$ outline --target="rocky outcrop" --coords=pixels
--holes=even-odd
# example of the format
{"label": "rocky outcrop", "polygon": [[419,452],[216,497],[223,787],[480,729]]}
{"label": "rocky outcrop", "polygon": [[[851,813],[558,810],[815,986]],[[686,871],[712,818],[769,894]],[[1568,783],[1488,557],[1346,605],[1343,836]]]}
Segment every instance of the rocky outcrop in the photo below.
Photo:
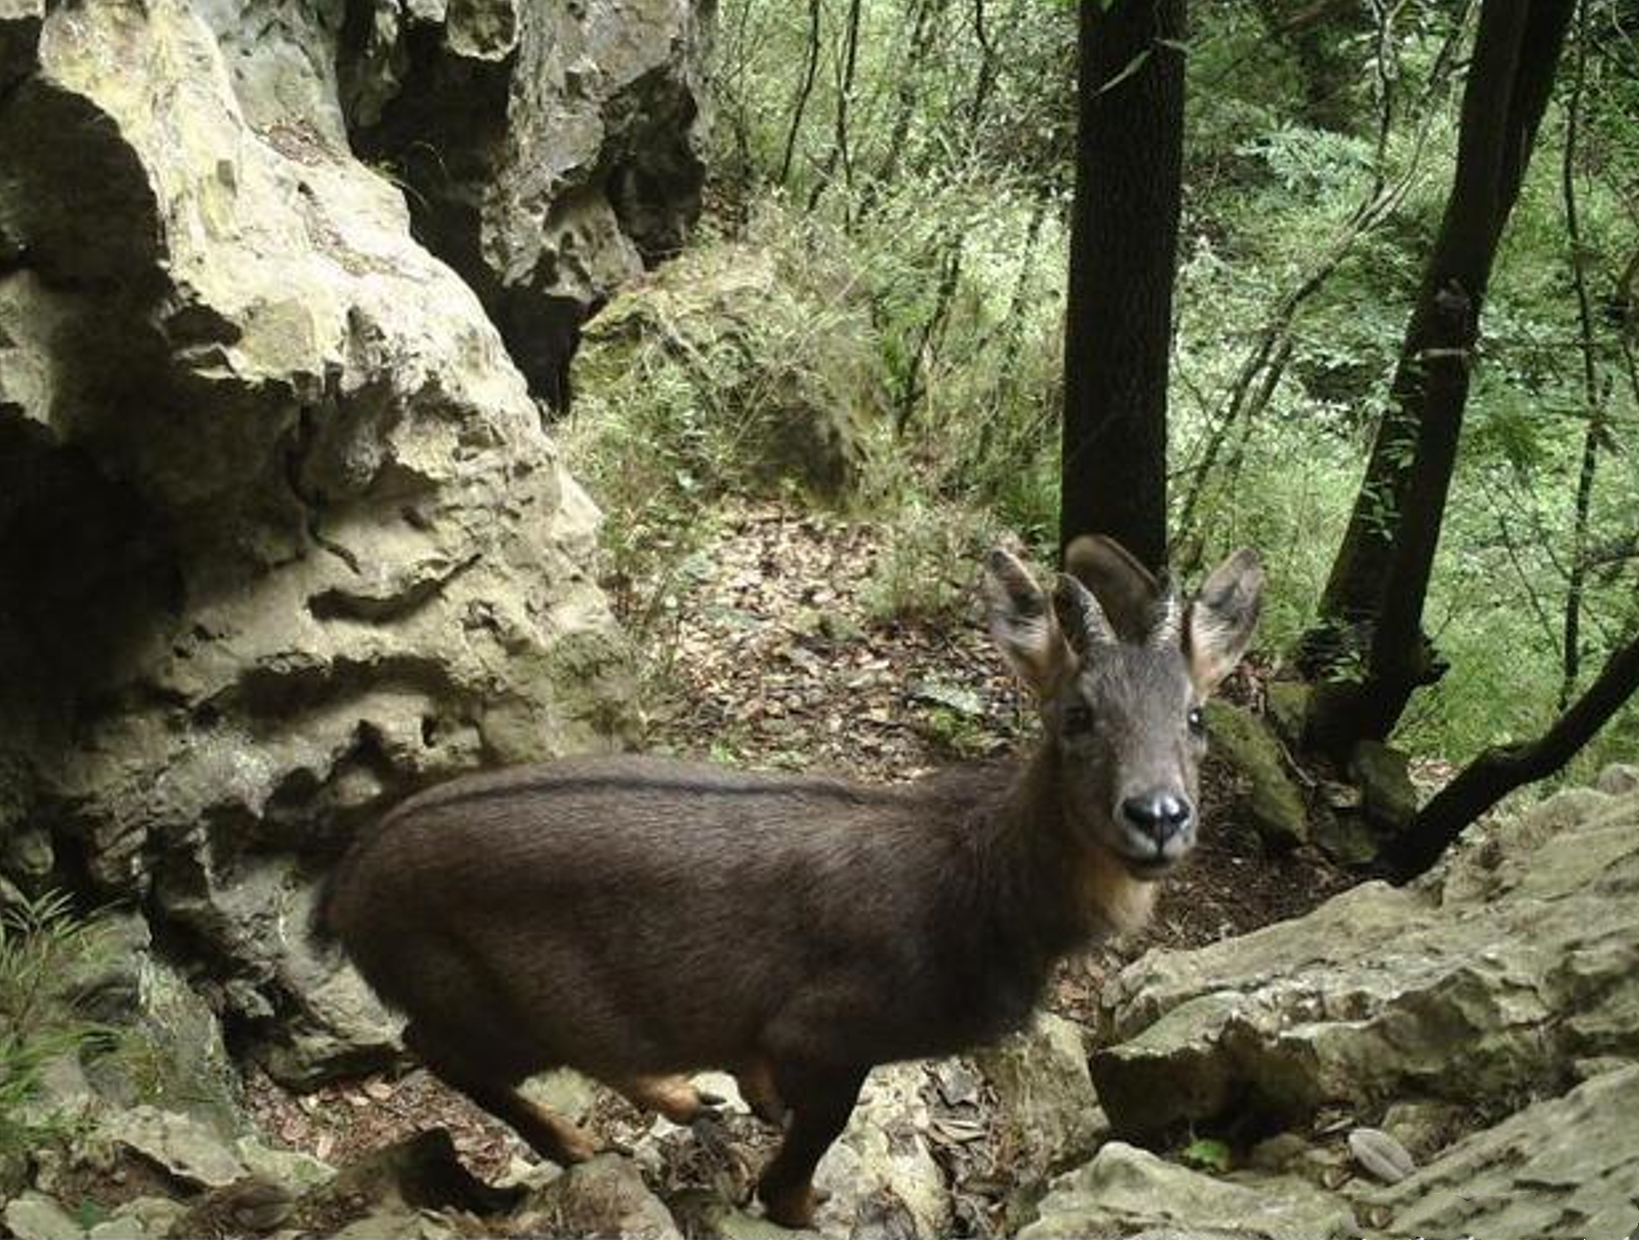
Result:
{"label": "rocky outcrop", "polygon": [[[561,466],[525,384],[475,293],[413,238],[404,189],[354,156],[336,62],[369,9],[284,3],[123,0],[60,6],[10,0],[0,5],[0,829],[9,877],[27,886],[65,880],[146,900],[189,954],[207,961],[218,1006],[242,1030],[289,1030],[274,1064],[297,1078],[347,1046],[382,1045],[391,1033],[380,1012],[306,945],[308,859],[334,853],[357,824],[406,787],[474,765],[597,746],[623,719],[625,656],[600,594],[583,571],[596,511]],[[458,5],[456,26],[430,25],[429,56],[447,44],[489,66],[525,62],[485,36],[514,21],[517,47],[569,44],[504,5]],[[542,131],[573,119],[536,99]],[[541,173],[540,211],[563,182]],[[362,76],[354,72],[345,99],[358,114]],[[398,5],[369,10],[385,24]]]}
{"label": "rocky outcrop", "polygon": [[[1639,1224],[1639,966],[1639,795],[1615,767],[1599,783],[1612,791],[1568,789],[1512,820],[1479,830],[1427,881],[1403,890],[1372,882],[1338,896],[1306,917],[1190,952],[1153,952],[1126,969],[1105,991],[1102,1039],[1091,1073],[1114,1131],[1154,1152],[1112,1141],[1084,1166],[1057,1179],[1024,1235],[1125,1235],[1147,1228],[1244,1235],[1625,1235]],[[1224,1164],[1215,1176],[1158,1157],[1206,1139]]]}
{"label": "rocky outcrop", "polygon": [[1038,1218],[1019,1232],[1023,1240],[1123,1236],[1156,1229],[1176,1229],[1171,1234],[1267,1237],[1271,1240],[1309,1240],[1346,1234],[1353,1220],[1345,1202],[1299,1179],[1262,1177],[1251,1183],[1240,1183],[1185,1169],[1122,1142],[1110,1142],[1086,1165],[1057,1179],[1041,1205]]}
{"label": "rocky outcrop", "polygon": [[694,0],[590,0],[572,4],[541,0],[348,0],[338,59],[343,107],[355,148],[406,187],[418,238],[459,272],[479,295],[535,393],[561,409],[568,403],[568,368],[582,320],[633,275],[679,249],[698,212],[703,181],[703,63],[711,6]]}
{"label": "rocky outcrop", "polygon": [[1457,856],[1434,883],[1410,889],[1367,883],[1330,901],[1299,923],[1283,923],[1194,952],[1152,954],[1127,970],[1105,994],[1109,1046],[1093,1058],[1093,1078],[1116,1133],[1148,1139],[1182,1126],[1219,1124],[1249,1112],[1289,1123],[1336,1102],[1367,1109],[1392,1098],[1422,1097],[1502,1110],[1526,1093],[1572,1084],[1612,1056],[1639,1058],[1639,832],[1639,799],[1575,790],[1561,794]]}

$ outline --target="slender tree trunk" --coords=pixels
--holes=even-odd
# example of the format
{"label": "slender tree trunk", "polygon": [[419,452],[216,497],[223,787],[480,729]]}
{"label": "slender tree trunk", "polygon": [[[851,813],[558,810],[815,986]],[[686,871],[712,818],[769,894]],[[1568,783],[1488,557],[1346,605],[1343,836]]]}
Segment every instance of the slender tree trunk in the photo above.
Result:
{"label": "slender tree trunk", "polygon": [[939,30],[948,0],[913,0],[913,15],[904,64],[894,91],[896,109],[885,154],[881,165],[862,191],[861,219],[870,214],[884,185],[892,181],[897,174],[916,114],[921,73],[931,53],[933,37]]}
{"label": "slender tree trunk", "polygon": [[1456,177],[1410,322],[1385,414],[1378,429],[1354,511],[1320,605],[1320,625],[1304,642],[1303,661],[1310,675],[1323,676],[1346,666],[1362,649],[1367,653],[1363,678],[1326,682],[1315,696],[1309,723],[1310,743],[1342,753],[1363,737],[1383,738],[1394,727],[1415,687],[1435,681],[1443,670],[1421,630],[1422,611],[1455,460],[1480,314],[1497,246],[1518,193],[1546,103],[1572,7],[1571,0],[1490,0],[1482,6],[1475,51],[1463,99]]}
{"label": "slender tree trunk", "polygon": [[1586,425],[1574,504],[1573,526],[1564,616],[1562,672],[1559,708],[1564,711],[1571,698],[1581,671],[1581,624],[1589,557],[1588,534],[1600,450],[1605,432],[1593,324],[1576,189],[1576,166],[1582,101],[1585,93],[1587,48],[1587,0],[1578,4],[1578,26],[1572,94],[1566,105],[1566,129],[1562,168],[1562,184],[1570,267],[1577,303]]}
{"label": "slender tree trunk", "polygon": [[832,146],[826,158],[822,173],[810,193],[807,209],[812,213],[840,166],[845,185],[850,192],[843,206],[845,228],[851,228],[854,205],[852,201],[853,167],[850,140],[849,120],[857,72],[859,43],[863,6],[862,0],[849,0],[844,30],[844,40],[838,82]]}
{"label": "slender tree trunk", "polygon": [[804,73],[792,107],[789,127],[776,183],[783,186],[789,177],[804,116],[816,81],[821,47],[821,0],[809,0],[809,24]]}
{"label": "slender tree trunk", "polygon": [[1588,690],[1540,737],[1532,743],[1487,749],[1433,798],[1408,825],[1391,850],[1390,862],[1400,876],[1410,878],[1427,870],[1466,827],[1513,789],[1544,778],[1560,769],[1639,689],[1639,636],[1613,654]]}
{"label": "slender tree trunk", "polygon": [[1166,398],[1181,191],[1185,0],[1120,0],[1106,12],[1098,2],[1079,4],[1079,134],[1066,327],[1065,392],[1061,476],[1061,545],[1083,533],[1101,532],[1117,538],[1150,567],[1160,569],[1166,553]]}

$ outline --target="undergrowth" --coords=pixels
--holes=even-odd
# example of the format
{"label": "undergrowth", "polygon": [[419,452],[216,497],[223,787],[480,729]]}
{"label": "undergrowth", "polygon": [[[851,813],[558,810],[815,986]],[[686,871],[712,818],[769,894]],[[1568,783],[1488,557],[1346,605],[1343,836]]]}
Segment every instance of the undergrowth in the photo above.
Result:
{"label": "undergrowth", "polygon": [[[573,466],[607,513],[604,537],[613,584],[670,579],[696,568],[723,496],[785,496],[879,525],[888,542],[866,591],[873,618],[945,618],[970,584],[972,555],[1006,530],[1049,561],[1057,543],[1063,298],[1066,264],[1073,31],[1061,6],[1018,7],[983,36],[933,23],[913,0],[867,0],[857,65],[822,47],[805,113],[791,120],[807,59],[807,16],[763,0],[729,0],[722,25],[716,212],[690,250],[589,324],[568,438]],[[1332,128],[1306,120],[1300,73],[1246,7],[1216,11],[1191,38],[1186,179],[1168,436],[1175,559],[1196,576],[1235,545],[1259,547],[1271,572],[1260,645],[1265,665],[1279,663],[1314,616],[1382,409],[1422,266],[1449,189],[1461,77],[1443,56],[1452,23],[1433,7],[1406,11],[1380,67],[1362,41],[1351,125]],[[1539,731],[1556,713],[1566,556],[1585,422],[1559,190],[1563,115],[1552,109],[1487,302],[1465,433],[1424,622],[1452,670],[1413,700],[1397,738],[1415,753],[1454,761]],[[1607,557],[1588,581],[1583,684],[1636,624],[1639,501],[1619,448],[1639,425],[1638,388],[1607,358],[1610,444],[1590,515],[1594,550]],[[1591,272],[1607,286],[1627,253],[1632,214],[1606,176],[1583,184],[1582,227]],[[1639,744],[1639,722],[1630,708],[1580,760],[1573,777]],[[1402,186],[1392,209],[1355,231],[1355,210],[1384,184]],[[847,148],[837,146],[844,74],[852,75]],[[1625,161],[1611,128],[1585,140]],[[1282,326],[1286,297],[1323,273]],[[1385,81],[1395,92],[1384,132],[1376,115]],[[939,51],[918,61],[906,48],[922,37]],[[1272,364],[1247,369],[1270,338]]]}
{"label": "undergrowth", "polygon": [[67,894],[54,891],[32,898],[19,898],[0,915],[0,1156],[27,1153],[46,1141],[66,1136],[72,1129],[72,1119],[40,1105],[44,1075],[53,1059],[111,1047],[115,1035],[106,1025],[85,1018],[63,991],[63,982],[106,950],[106,940],[98,921],[77,915]]}

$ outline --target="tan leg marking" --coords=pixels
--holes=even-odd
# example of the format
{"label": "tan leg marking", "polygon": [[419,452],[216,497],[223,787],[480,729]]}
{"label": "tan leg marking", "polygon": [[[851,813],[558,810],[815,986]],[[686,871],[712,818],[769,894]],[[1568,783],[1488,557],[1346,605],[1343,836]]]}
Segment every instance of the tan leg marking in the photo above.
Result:
{"label": "tan leg marking", "polygon": [[674,1074],[655,1076],[636,1076],[611,1084],[615,1089],[640,1109],[654,1110],[672,1122],[681,1125],[690,1124],[709,1109],[696,1088],[684,1076]]}

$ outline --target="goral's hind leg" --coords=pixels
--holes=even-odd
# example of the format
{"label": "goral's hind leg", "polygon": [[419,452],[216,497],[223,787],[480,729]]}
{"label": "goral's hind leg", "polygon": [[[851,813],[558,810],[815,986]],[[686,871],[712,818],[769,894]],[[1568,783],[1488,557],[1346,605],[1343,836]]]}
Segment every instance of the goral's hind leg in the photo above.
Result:
{"label": "goral's hind leg", "polygon": [[783,1126],[789,1110],[781,1098],[775,1085],[772,1070],[767,1060],[759,1059],[748,1064],[735,1074],[740,1093],[754,1114],[763,1121],[777,1128]]}
{"label": "goral's hind leg", "polygon": [[611,1086],[640,1109],[654,1110],[675,1124],[688,1125],[713,1112],[724,1100],[701,1091],[680,1075],[667,1075],[641,1075],[610,1082]]}
{"label": "goral's hind leg", "polygon": [[513,1082],[493,1079],[462,1058],[447,1052],[433,1039],[428,1038],[412,1023],[403,1034],[405,1044],[419,1057],[431,1073],[513,1128],[537,1153],[551,1161],[564,1166],[589,1160],[598,1151],[594,1139],[573,1123],[520,1095]]}

